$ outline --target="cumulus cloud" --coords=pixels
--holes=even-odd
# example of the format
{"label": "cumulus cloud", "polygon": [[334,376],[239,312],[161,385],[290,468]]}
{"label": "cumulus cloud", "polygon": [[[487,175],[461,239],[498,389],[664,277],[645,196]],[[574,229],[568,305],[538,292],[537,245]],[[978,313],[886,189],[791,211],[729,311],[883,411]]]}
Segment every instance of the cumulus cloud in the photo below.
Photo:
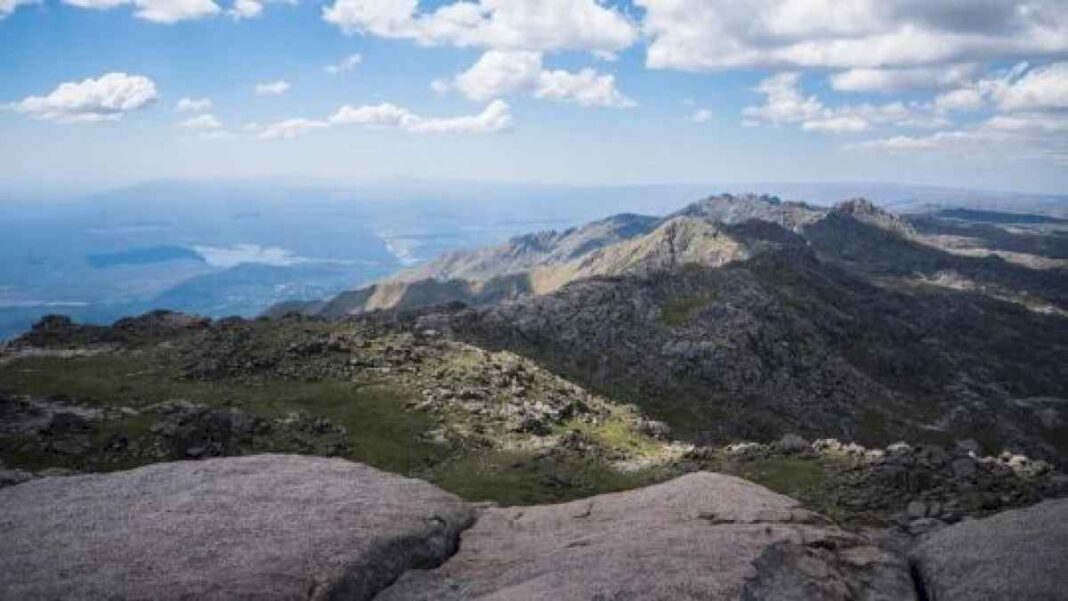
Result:
{"label": "cumulus cloud", "polygon": [[1031,131],[1021,131],[1001,128],[986,123],[972,128],[938,132],[923,136],[913,136],[901,135],[871,140],[846,146],[847,150],[890,153],[929,153],[953,156],[983,156],[1004,159],[1051,160],[1068,163],[1068,145],[1063,134],[1054,135]]}
{"label": "cumulus cloud", "polygon": [[1053,56],[1068,52],[1068,14],[1061,0],[772,0],[634,0],[646,13],[643,30],[650,41],[646,58],[649,67],[696,71],[741,67],[774,67],[884,68],[1011,59],[1020,55]]}
{"label": "cumulus cloud", "polygon": [[338,74],[351,71],[357,67],[362,61],[362,55],[358,53],[354,53],[345,57],[340,61],[338,63],[326,66],[324,69],[327,73],[334,74]]}
{"label": "cumulus cloud", "polygon": [[197,113],[206,111],[211,109],[213,105],[212,101],[208,98],[195,99],[187,97],[183,97],[175,104],[175,111],[182,112]]}
{"label": "cumulus cloud", "polygon": [[575,73],[559,70],[541,72],[534,95],[539,98],[548,98],[573,102],[582,106],[597,106],[619,108],[627,108],[636,106],[635,102],[625,96],[616,89],[614,75],[600,74],[592,69],[587,68]]}
{"label": "cumulus cloud", "polygon": [[261,139],[291,139],[319,129],[347,126],[361,126],[379,129],[396,129],[417,134],[435,134],[458,133],[481,134],[494,133],[509,129],[513,122],[509,106],[501,100],[494,100],[481,113],[454,117],[427,117],[419,115],[408,109],[389,103],[357,106],[347,105],[340,107],[330,118],[323,120],[312,120],[300,118],[281,121],[262,128],[255,126]]}
{"label": "cumulus cloud", "polygon": [[480,114],[445,118],[432,118],[420,116],[407,109],[389,103],[356,107],[343,105],[328,121],[333,125],[360,125],[383,128],[397,128],[413,133],[494,133],[510,128],[513,122],[509,106],[501,100],[492,101]]}
{"label": "cumulus cloud", "polygon": [[36,119],[64,123],[75,123],[117,121],[125,114],[149,106],[159,98],[154,83],[146,77],[119,73],[108,73],[96,79],[87,79],[80,82],[63,83],[46,96],[31,96],[11,105],[14,110]]}
{"label": "cumulus cloud", "polygon": [[638,38],[637,27],[619,10],[605,5],[597,0],[502,0],[450,1],[432,11],[420,11],[419,0],[337,0],[323,10],[323,18],[348,33],[365,33],[388,38],[412,40],[424,45],[445,45],[501,49],[547,51],[560,50],[588,50],[606,56],[632,45]]}
{"label": "cumulus cloud", "polygon": [[998,113],[984,121],[925,136],[892,136],[871,140],[849,147],[869,151],[919,151],[961,155],[984,155],[1012,158],[1040,159],[1068,163],[1068,113],[1068,97],[1064,87],[1065,63],[1057,63],[1031,70],[1025,65],[1018,65],[1001,76],[972,82],[967,86],[938,97],[934,103],[944,110],[963,110],[991,104]]}
{"label": "cumulus cloud", "polygon": [[782,72],[763,80],[755,90],[766,96],[764,105],[745,107],[743,114],[747,125],[771,124],[780,125],[799,125],[803,130],[833,133],[853,133],[865,131],[876,125],[916,128],[936,128],[950,125],[949,121],[930,106],[917,103],[892,102],[881,104],[868,103],[830,107],[813,95],[805,95],[800,88],[801,74],[796,72]]}
{"label": "cumulus cloud", "polygon": [[974,73],[975,65],[952,65],[954,66],[894,69],[855,68],[832,75],[830,80],[833,90],[845,92],[866,92],[891,93],[925,89],[945,88],[965,83]]}
{"label": "cumulus cloud", "polygon": [[941,110],[954,111],[962,111],[975,110],[981,107],[984,103],[982,92],[976,88],[961,88],[938,95],[934,101],[935,106]]}
{"label": "cumulus cloud", "polygon": [[809,120],[802,123],[802,129],[809,131],[820,131],[834,133],[853,133],[867,130],[870,126],[868,121],[858,116],[852,115],[843,115]]}
{"label": "cumulus cloud", "polygon": [[256,0],[235,0],[232,6],[226,13],[235,19],[248,19],[257,17],[261,15],[263,11],[263,4]]}
{"label": "cumulus cloud", "polygon": [[544,70],[542,53],[533,51],[511,51],[491,50],[484,53],[473,66],[456,77],[452,85],[439,85],[439,90],[444,91],[453,86],[470,99],[483,101],[521,92],[530,93],[536,97],[570,102],[584,106],[596,106],[622,108],[635,106],[634,102],[621,93],[616,87],[614,76],[599,73],[591,69],[585,69],[576,73],[560,70]]}
{"label": "cumulus cloud", "polygon": [[313,131],[326,128],[330,125],[324,121],[301,118],[293,118],[274,123],[262,128],[258,126],[246,128],[252,131],[256,129],[261,129],[259,136],[262,139],[293,139]]}
{"label": "cumulus cloud", "polygon": [[222,123],[214,116],[210,114],[203,114],[188,119],[178,123],[177,126],[181,128],[193,130],[213,130],[222,128]]}
{"label": "cumulus cloud", "polygon": [[1068,61],[1031,70],[1008,85],[997,89],[996,94],[1000,108],[1008,111],[1029,110],[1057,110],[1068,109]]}
{"label": "cumulus cloud", "polygon": [[256,94],[262,96],[279,96],[285,94],[290,88],[290,84],[283,80],[273,82],[257,84],[254,89]]}
{"label": "cumulus cloud", "polygon": [[220,7],[212,0],[62,0],[66,4],[80,8],[104,10],[128,5],[134,7],[136,16],[142,19],[161,24],[171,24],[181,21],[198,19],[214,15],[221,11]]}
{"label": "cumulus cloud", "polygon": [[508,51],[492,50],[484,53],[476,63],[455,78],[455,87],[467,97],[474,100],[488,100],[531,89],[537,85],[542,69],[542,53],[532,51]]}

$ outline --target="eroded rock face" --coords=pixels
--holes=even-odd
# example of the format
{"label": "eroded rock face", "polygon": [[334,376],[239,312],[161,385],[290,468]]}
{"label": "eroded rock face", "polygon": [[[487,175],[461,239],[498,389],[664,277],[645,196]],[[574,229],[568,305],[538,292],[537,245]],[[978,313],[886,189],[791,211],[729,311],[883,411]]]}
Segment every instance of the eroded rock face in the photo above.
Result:
{"label": "eroded rock face", "polygon": [[370,599],[407,569],[434,567],[454,552],[458,534],[474,517],[467,503],[422,481],[404,478],[342,460],[283,455],[261,456],[159,464],[121,473],[40,479],[0,490],[0,599],[54,599]]}
{"label": "eroded rock face", "polygon": [[930,536],[912,552],[912,560],[929,599],[937,601],[990,601],[1012,599],[1035,601],[1058,601],[1068,598],[1068,499],[1047,501],[1024,509],[1008,511],[986,519],[964,522],[942,530]]}
{"label": "eroded rock face", "polygon": [[914,600],[914,592],[905,562],[871,545],[867,539],[831,526],[818,515],[802,509],[796,501],[732,476],[701,472],[643,489],[550,506],[486,510],[463,536],[459,553],[435,571],[410,571],[377,598],[383,601],[537,600],[628,600],[845,599]]}

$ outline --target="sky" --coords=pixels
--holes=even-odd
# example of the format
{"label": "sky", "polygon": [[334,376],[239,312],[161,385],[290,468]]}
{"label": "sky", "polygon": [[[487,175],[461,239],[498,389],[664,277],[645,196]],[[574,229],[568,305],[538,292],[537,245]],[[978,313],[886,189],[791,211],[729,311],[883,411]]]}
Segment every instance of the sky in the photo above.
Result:
{"label": "sky", "polygon": [[729,181],[875,181],[1052,193],[1068,192],[1068,0],[435,0],[0,0],[0,183],[114,185],[163,178],[252,178],[270,176],[363,179],[404,178],[587,184]]}

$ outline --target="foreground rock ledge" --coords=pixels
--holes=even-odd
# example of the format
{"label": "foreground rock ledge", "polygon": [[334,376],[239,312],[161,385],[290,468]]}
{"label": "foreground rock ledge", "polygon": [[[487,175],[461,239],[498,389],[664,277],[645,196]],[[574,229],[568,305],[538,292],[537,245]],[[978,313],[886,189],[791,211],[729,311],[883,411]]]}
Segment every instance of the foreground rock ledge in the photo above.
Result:
{"label": "foreground rock ledge", "polygon": [[935,601],[998,601],[1002,600],[1061,601],[1068,599],[1068,499],[1046,501],[1028,508],[1005,512],[986,519],[964,522],[931,535],[911,553],[911,557],[928,598]]}
{"label": "foreground rock ledge", "polygon": [[127,472],[35,480],[0,490],[0,599],[173,600],[177,599],[443,601],[758,601],[1051,600],[1068,599],[1068,500],[1054,501],[947,528],[924,539],[906,561],[800,507],[796,501],[732,476],[698,472],[652,487],[551,506],[482,509],[476,520],[471,506],[425,482],[404,478],[343,460],[281,455],[157,464]]}
{"label": "foreground rock ledge", "polygon": [[408,569],[435,566],[454,552],[458,533],[473,521],[472,509],[458,498],[424,482],[393,475],[343,460],[281,455],[160,464],[120,473],[41,479],[0,490],[0,599],[36,600],[41,599],[369,599]]}
{"label": "foreground rock ledge", "polygon": [[904,560],[870,545],[866,539],[831,526],[823,518],[801,508],[796,501],[735,477],[710,473],[694,473],[660,485],[558,505],[484,510],[475,525],[463,534],[460,551],[442,567],[429,571],[410,571],[375,599],[383,601],[540,600],[624,601],[745,600],[915,600],[915,590]]}

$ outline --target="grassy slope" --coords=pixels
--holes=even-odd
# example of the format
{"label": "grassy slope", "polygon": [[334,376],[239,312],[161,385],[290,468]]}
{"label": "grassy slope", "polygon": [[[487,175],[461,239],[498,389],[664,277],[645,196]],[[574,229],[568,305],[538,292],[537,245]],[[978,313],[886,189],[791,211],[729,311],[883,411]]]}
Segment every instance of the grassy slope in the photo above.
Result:
{"label": "grassy slope", "polygon": [[[604,492],[632,488],[666,476],[655,469],[622,474],[596,458],[567,455],[546,457],[544,452],[529,449],[501,450],[472,445],[457,447],[429,442],[425,435],[439,424],[428,414],[405,409],[417,397],[415,392],[384,378],[372,384],[325,379],[321,380],[266,379],[253,382],[226,379],[199,381],[179,378],[166,347],[79,357],[28,357],[0,364],[0,391],[44,397],[65,396],[83,405],[139,408],[179,399],[210,406],[231,407],[271,420],[299,410],[346,428],[350,450],[342,456],[389,471],[424,478],[469,499],[494,501],[508,505],[562,501]],[[35,470],[57,467],[96,471],[132,468],[145,460],[135,458],[101,459],[116,433],[147,444],[154,416],[147,412],[117,420],[107,420],[93,426],[91,453],[72,456],[45,450],[22,437],[0,435],[0,458],[7,466]],[[628,430],[626,424],[610,421],[600,426],[574,426],[591,439],[645,450],[652,443]],[[293,441],[280,439],[281,434],[270,432],[252,452],[293,452]],[[462,352],[451,358],[453,367],[463,369],[472,359]]]}

